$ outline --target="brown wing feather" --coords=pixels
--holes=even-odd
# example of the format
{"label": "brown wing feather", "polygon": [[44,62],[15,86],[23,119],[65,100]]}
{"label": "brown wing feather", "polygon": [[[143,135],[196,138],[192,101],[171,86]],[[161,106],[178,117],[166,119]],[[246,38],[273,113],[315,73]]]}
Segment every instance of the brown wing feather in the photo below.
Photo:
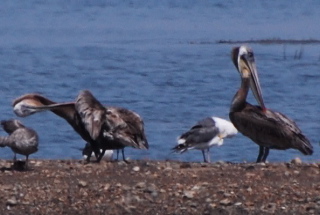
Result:
{"label": "brown wing feather", "polygon": [[139,115],[134,112],[124,108],[114,107],[107,107],[107,112],[106,116],[107,120],[107,123],[111,129],[109,131],[114,137],[118,141],[127,146],[131,146],[135,148],[144,149],[148,149],[148,143],[144,131],[144,125],[143,121]]}
{"label": "brown wing feather", "polygon": [[305,154],[312,154],[312,146],[308,140],[301,132],[301,131],[293,121],[281,113],[270,110],[266,110],[264,113],[260,107],[251,105],[247,103],[245,108],[241,111],[237,112],[231,112],[229,115],[232,122],[239,131],[244,135],[248,137],[258,144],[267,147],[277,149],[285,149],[294,148],[299,150]]}
{"label": "brown wing feather", "polygon": [[76,111],[78,112],[82,122],[89,133],[92,139],[95,140],[99,137],[101,130],[105,121],[106,111],[102,104],[89,92],[89,91],[85,90],[80,92],[76,100],[75,107]]}

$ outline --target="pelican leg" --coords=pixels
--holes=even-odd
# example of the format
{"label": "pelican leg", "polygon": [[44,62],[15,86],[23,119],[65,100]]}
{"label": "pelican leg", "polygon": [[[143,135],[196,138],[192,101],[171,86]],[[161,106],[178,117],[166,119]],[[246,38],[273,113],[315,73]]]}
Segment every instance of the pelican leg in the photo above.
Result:
{"label": "pelican leg", "polygon": [[125,159],[124,150],[124,148],[121,149],[122,153],[123,161],[127,163],[131,163]]}
{"label": "pelican leg", "polygon": [[118,162],[119,158],[119,151],[121,150],[117,149],[117,157],[116,159]]}
{"label": "pelican leg", "polygon": [[[90,142],[91,147],[94,153],[97,160],[98,161],[100,155],[100,151],[98,143],[94,142]],[[87,158],[87,162],[88,161],[90,161],[90,157],[89,156],[89,160]]]}
{"label": "pelican leg", "polygon": [[265,147],[264,156],[262,158],[262,162],[266,162],[267,157],[269,153],[269,150],[271,150],[267,147]]}
{"label": "pelican leg", "polygon": [[106,149],[103,149],[99,156],[97,160],[98,164],[100,162],[105,153]]}
{"label": "pelican leg", "polygon": [[256,162],[258,163],[261,162],[265,162],[267,157],[269,153],[269,148],[262,146],[260,146],[259,149],[259,154]]}
{"label": "pelican leg", "polygon": [[88,154],[86,159],[86,163],[87,161],[89,164],[90,161],[91,155],[93,151],[91,146],[88,150]]}

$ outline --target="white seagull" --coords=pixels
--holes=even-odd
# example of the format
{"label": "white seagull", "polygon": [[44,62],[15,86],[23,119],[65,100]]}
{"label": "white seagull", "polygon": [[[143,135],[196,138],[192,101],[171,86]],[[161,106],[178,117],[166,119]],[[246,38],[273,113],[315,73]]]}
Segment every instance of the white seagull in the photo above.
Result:
{"label": "white seagull", "polygon": [[195,124],[190,130],[184,133],[177,139],[178,145],[171,149],[175,152],[183,153],[191,149],[201,150],[203,154],[204,162],[210,162],[209,149],[213,146],[222,146],[224,138],[232,137],[237,134],[237,130],[232,123],[226,120],[216,117],[206,117],[200,121]]}

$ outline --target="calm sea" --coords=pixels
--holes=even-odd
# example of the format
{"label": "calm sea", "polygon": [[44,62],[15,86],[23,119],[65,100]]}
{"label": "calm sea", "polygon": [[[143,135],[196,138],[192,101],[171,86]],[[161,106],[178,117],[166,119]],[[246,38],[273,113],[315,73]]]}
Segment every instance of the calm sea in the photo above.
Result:
{"label": "calm sea", "polygon": [[[200,151],[191,151],[182,155],[171,154],[170,150],[176,143],[177,136],[188,129],[197,121],[207,116],[217,116],[227,119],[231,100],[240,84],[240,78],[230,59],[230,51],[235,44],[218,44],[218,40],[299,39],[320,39],[320,1],[249,1],[222,1],[187,0],[109,1],[43,1],[33,0],[27,1],[7,0],[0,3],[0,57],[1,91],[0,106],[1,119],[17,118],[12,111],[11,103],[13,99],[23,94],[33,92],[40,93],[57,102],[73,101],[81,89],[89,89],[104,104],[124,107],[138,112],[143,118],[145,122],[146,133],[150,143],[150,150],[146,151],[126,148],[126,156],[135,159],[150,159],[161,160],[170,159],[188,161],[203,161]],[[307,162],[319,161],[320,121],[320,45],[250,44],[255,53],[263,94],[267,107],[281,112],[294,119],[314,146],[314,155],[305,157],[295,150],[281,151],[271,150],[268,160],[272,162],[289,161],[298,156]],[[76,148],[82,148],[85,143],[64,120],[49,112],[44,112],[20,119],[26,125],[35,129],[40,135],[40,150],[30,158],[59,159],[80,159],[82,154]],[[256,160],[259,148],[250,140],[240,134],[232,139],[226,139],[224,146],[211,148],[211,157],[213,161],[251,162]],[[0,159],[10,159],[14,156],[10,149],[0,148]],[[300,60],[293,57],[301,51]],[[256,103],[250,94],[249,102]],[[5,135],[4,131],[0,131],[0,135]]]}

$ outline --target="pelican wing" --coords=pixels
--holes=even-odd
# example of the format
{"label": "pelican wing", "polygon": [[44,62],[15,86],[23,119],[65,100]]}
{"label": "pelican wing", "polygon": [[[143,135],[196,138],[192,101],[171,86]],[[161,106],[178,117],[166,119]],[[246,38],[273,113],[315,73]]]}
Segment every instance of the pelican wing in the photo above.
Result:
{"label": "pelican wing", "polygon": [[257,143],[269,148],[282,149],[295,148],[299,150],[305,154],[309,154],[313,152],[312,146],[308,140],[301,132],[301,131],[293,121],[281,113],[267,109],[265,113],[259,106],[254,106],[247,103],[245,108],[240,112],[231,112],[229,116],[231,120],[237,129],[244,135],[248,137]]}
{"label": "pelican wing", "polygon": [[100,133],[105,122],[106,109],[103,106],[89,91],[85,90],[80,92],[76,100],[75,107],[75,108],[79,115],[82,122],[89,133],[92,139],[95,140],[99,137]]}
{"label": "pelican wing", "polygon": [[108,126],[110,129],[109,133],[113,135],[116,140],[127,146],[131,146],[135,148],[144,149],[148,149],[148,143],[144,131],[144,125],[143,121],[139,115],[134,112],[124,108],[114,107],[107,107],[107,112],[106,117]]}

